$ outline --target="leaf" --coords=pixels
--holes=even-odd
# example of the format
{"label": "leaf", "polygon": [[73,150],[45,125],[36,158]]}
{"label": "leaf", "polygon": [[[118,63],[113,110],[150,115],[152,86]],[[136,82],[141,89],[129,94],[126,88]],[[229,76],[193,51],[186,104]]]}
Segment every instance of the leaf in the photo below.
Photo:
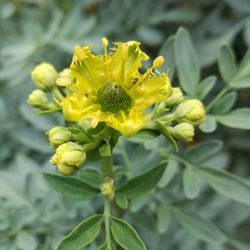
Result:
{"label": "leaf", "polygon": [[223,170],[206,168],[196,168],[196,170],[207,182],[213,189],[222,195],[223,195],[231,199],[244,204],[250,205],[250,187],[249,183],[248,183],[239,177],[233,174],[227,172]]}
{"label": "leaf", "polygon": [[189,199],[193,199],[197,197],[199,193],[200,189],[200,178],[198,174],[194,171],[193,167],[189,166],[186,166],[183,173],[183,185],[185,196]]}
{"label": "leaf", "polygon": [[215,131],[217,127],[217,123],[215,118],[211,115],[206,115],[206,119],[199,127],[202,131],[206,133],[210,133]]}
{"label": "leaf", "polygon": [[91,243],[97,236],[99,234],[101,227],[101,221],[103,217],[102,215],[94,215],[81,222],[79,225],[74,228],[72,232],[62,239],[62,240],[57,247],[56,250],[79,250]]}
{"label": "leaf", "polygon": [[209,94],[209,93],[213,88],[214,87],[217,80],[216,76],[209,76],[207,77],[199,83],[198,87],[197,88],[197,95],[201,101],[202,100]]}
{"label": "leaf", "polygon": [[214,116],[218,122],[219,122],[225,126],[232,128],[243,129],[249,130],[250,128],[250,108],[238,108],[240,109],[236,109],[226,114],[222,115],[218,115]]}
{"label": "leaf", "polygon": [[116,196],[116,202],[119,207],[123,209],[127,209],[128,205],[128,201],[126,197],[121,193],[118,193]]}
{"label": "leaf", "polygon": [[194,49],[189,35],[187,31],[185,29],[181,28],[177,31],[175,43],[175,59],[178,72],[178,76],[180,81],[181,88],[182,87],[188,95],[193,97],[196,96],[196,88],[198,83],[200,79],[200,66]]}
{"label": "leaf", "polygon": [[223,144],[221,141],[217,140],[209,140],[211,141],[206,141],[196,145],[193,147],[187,150],[185,154],[185,159],[186,159],[191,162],[196,163],[200,163],[205,161],[218,152],[222,148]]}
{"label": "leaf", "polygon": [[156,167],[144,174],[140,176],[138,176],[132,179],[127,182],[119,189],[118,188],[118,193],[122,193],[124,195],[129,198],[134,198],[140,196],[142,196],[146,194],[154,188],[161,178],[165,170],[166,166],[165,165],[161,165],[157,167]]}
{"label": "leaf", "polygon": [[126,250],[130,250],[134,249],[139,250],[146,250],[146,247],[142,240],[140,238],[136,231],[125,221],[115,217],[112,217],[111,228],[112,233],[114,238],[118,244]]}
{"label": "leaf", "polygon": [[235,103],[237,96],[236,92],[230,92],[225,95],[220,99],[217,101],[213,107],[212,112],[216,114],[223,114],[227,112],[232,108]]}
{"label": "leaf", "polygon": [[157,228],[160,234],[161,233],[165,233],[167,230],[171,221],[171,210],[169,206],[165,203],[162,203],[158,206],[157,211]]}
{"label": "leaf", "polygon": [[250,75],[243,78],[239,79],[234,79],[230,85],[231,87],[235,89],[250,88]]}
{"label": "leaf", "polygon": [[58,112],[62,110],[61,108],[52,108],[54,109],[45,110],[40,112],[35,115],[35,116],[39,116],[43,115],[50,114]]}
{"label": "leaf", "polygon": [[17,240],[16,238],[16,243],[18,247],[18,249],[23,250],[29,249],[30,250],[35,250],[37,247],[37,242],[35,236],[32,235],[28,233],[24,232],[20,232],[18,235]]}
{"label": "leaf", "polygon": [[173,211],[175,213],[176,217],[183,227],[185,229],[191,234],[195,237],[201,240],[209,242],[214,242],[221,243],[225,241],[225,239],[226,239],[224,235],[215,225],[208,221],[197,215],[192,213],[188,213],[178,208],[174,208]]}
{"label": "leaf", "polygon": [[156,121],[157,125],[158,125],[157,127],[158,131],[160,131],[169,142],[175,147],[176,151],[178,151],[178,147],[176,142],[175,140],[169,131],[163,123],[159,121]]}
{"label": "leaf", "polygon": [[165,73],[167,72],[170,79],[171,80],[172,80],[174,73],[175,66],[174,55],[174,44],[175,40],[174,36],[170,36],[164,43],[161,49],[160,50],[159,55],[163,56],[165,59],[164,63],[158,70],[161,72]]}
{"label": "leaf", "polygon": [[237,69],[236,63],[235,56],[230,46],[226,45],[223,45],[220,49],[218,60],[218,64],[221,76],[226,83],[229,83],[231,79],[235,76]]}
{"label": "leaf", "polygon": [[46,181],[57,191],[63,195],[76,199],[81,200],[88,200],[92,198],[99,193],[98,189],[93,187],[79,179],[74,177],[69,177],[56,175],[54,174],[44,173],[43,175]]}
{"label": "leaf", "polygon": [[158,185],[160,188],[164,188],[173,178],[177,172],[178,170],[178,165],[177,161],[171,158],[170,158],[166,168],[163,174],[161,179],[158,184]]}

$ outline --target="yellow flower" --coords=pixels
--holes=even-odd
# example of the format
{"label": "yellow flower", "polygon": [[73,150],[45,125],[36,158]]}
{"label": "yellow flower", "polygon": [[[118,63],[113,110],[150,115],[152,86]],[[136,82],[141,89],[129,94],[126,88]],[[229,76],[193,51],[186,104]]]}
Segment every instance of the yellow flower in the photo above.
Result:
{"label": "yellow flower", "polygon": [[108,51],[107,47],[108,43],[107,39],[103,38],[104,55],[94,55],[88,46],[81,48],[78,44],[75,48],[73,59],[70,68],[71,76],[74,80],[71,85],[72,89],[72,94],[64,99],[61,103],[65,119],[70,121],[81,122],[88,119],[92,127],[96,127],[102,121],[117,130],[127,137],[131,136],[144,127],[147,117],[144,110],[156,103],[167,99],[172,92],[172,88],[168,76],[153,69],[160,66],[165,61],[161,56],[155,59],[152,67],[148,68],[144,73],[138,72],[142,66],[142,62],[150,58],[139,48],[140,42],[132,41],[125,43],[115,43],[115,47]]}

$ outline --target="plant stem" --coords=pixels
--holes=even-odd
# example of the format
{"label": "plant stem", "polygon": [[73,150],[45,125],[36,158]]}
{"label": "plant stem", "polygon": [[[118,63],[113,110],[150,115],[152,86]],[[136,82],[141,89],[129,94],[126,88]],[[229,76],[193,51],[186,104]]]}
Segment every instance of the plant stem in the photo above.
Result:
{"label": "plant stem", "polygon": [[112,244],[111,240],[110,227],[110,219],[111,215],[110,210],[110,200],[106,198],[105,200],[104,211],[105,225],[106,241],[107,245],[107,249],[112,249],[111,246],[111,242]]}
{"label": "plant stem", "polygon": [[228,86],[227,86],[221,90],[218,94],[207,106],[206,110],[207,112],[211,110],[211,109],[218,100],[231,88]]}
{"label": "plant stem", "polygon": [[109,157],[103,157],[101,161],[101,172],[103,180],[105,181],[105,179],[110,178],[112,179],[114,177],[113,170],[113,161],[112,156],[107,156]]}
{"label": "plant stem", "polygon": [[57,87],[54,87],[52,91],[52,93],[57,100],[60,101],[61,101],[64,97],[60,91],[59,91]]}
{"label": "plant stem", "polygon": [[[104,209],[105,231],[106,235],[106,237],[107,249],[110,250],[112,249],[111,232],[110,225],[111,214],[110,207],[111,200],[107,198],[105,198]],[[107,181],[107,179],[113,179],[114,176],[113,171],[113,161],[112,156],[108,156],[110,157],[103,157],[101,161],[101,173],[103,182]]]}

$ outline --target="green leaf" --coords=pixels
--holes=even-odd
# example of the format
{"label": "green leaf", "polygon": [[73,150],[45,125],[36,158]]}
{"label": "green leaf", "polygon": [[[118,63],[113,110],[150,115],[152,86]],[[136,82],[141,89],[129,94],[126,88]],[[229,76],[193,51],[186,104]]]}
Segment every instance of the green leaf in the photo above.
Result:
{"label": "green leaf", "polygon": [[224,114],[226,113],[232,108],[235,103],[237,96],[236,92],[230,92],[225,95],[220,99],[216,102],[212,110],[213,113],[218,114]]}
{"label": "green leaf", "polygon": [[99,193],[98,189],[93,187],[79,179],[74,177],[70,177],[55,175],[56,174],[43,173],[44,177],[47,182],[57,191],[63,195],[76,199],[81,200],[88,200],[92,198]]}
{"label": "green leaf", "polygon": [[220,99],[217,101],[213,107],[212,112],[216,114],[223,114],[227,112],[232,108],[235,103],[237,96],[236,92],[230,92],[225,95]]}
{"label": "green leaf", "polygon": [[128,205],[128,201],[126,197],[126,195],[125,197],[122,193],[118,193],[116,196],[116,201],[117,205],[123,209],[127,209]]}
{"label": "green leaf", "polygon": [[79,250],[91,243],[97,236],[100,232],[101,226],[101,221],[103,217],[102,215],[94,215],[81,222],[79,225],[74,228],[72,232],[62,239],[62,240],[57,247],[56,250]]}
{"label": "green leaf", "polygon": [[207,133],[211,133],[215,131],[217,127],[217,123],[215,118],[211,115],[206,115],[206,119],[199,127],[203,132]]}
{"label": "green leaf", "polygon": [[205,161],[215,154],[221,149],[223,145],[221,141],[217,140],[209,140],[211,141],[206,141],[196,145],[193,147],[187,150],[185,154],[185,159],[191,162],[196,163],[200,163]]}
{"label": "green leaf", "polygon": [[185,196],[189,199],[193,199],[197,197],[199,193],[200,189],[200,176],[194,171],[193,167],[189,166],[186,166],[183,173],[183,185]]}
{"label": "green leaf", "polygon": [[181,86],[188,95],[193,97],[196,96],[196,88],[198,83],[200,79],[200,66],[188,32],[185,29],[181,28],[177,31],[175,43],[175,59],[178,72],[178,76],[180,81]]}
{"label": "green leaf", "polygon": [[197,88],[197,95],[201,101],[202,100],[209,94],[209,93],[213,88],[215,85],[217,78],[214,76],[209,76],[207,77],[199,83],[198,87]]}
{"label": "green leaf", "polygon": [[52,108],[54,109],[45,110],[40,112],[35,115],[35,116],[39,116],[43,115],[50,114],[58,112],[62,110],[61,108]]}
{"label": "green leaf", "polygon": [[176,142],[175,140],[169,131],[163,123],[159,121],[156,121],[156,122],[158,126],[157,125],[157,130],[161,132],[168,141],[175,147],[176,151],[178,151],[178,147]]}
{"label": "green leaf", "polygon": [[238,89],[245,88],[249,88],[250,86],[250,49],[248,49],[241,62],[237,73],[235,77],[231,80],[230,85],[233,88]]}
{"label": "green leaf", "polygon": [[174,44],[175,40],[174,36],[170,36],[164,43],[161,49],[160,50],[159,55],[163,56],[165,59],[164,63],[158,70],[161,72],[167,72],[170,79],[171,80],[172,80],[174,73],[175,68],[174,53]]}
{"label": "green leaf", "polygon": [[132,179],[127,182],[119,189],[118,188],[118,193],[122,193],[124,195],[129,198],[134,198],[140,196],[142,196],[146,194],[154,188],[161,178],[165,170],[166,166],[165,165],[161,165],[157,167],[156,167],[144,174],[140,176],[138,176]]}
{"label": "green leaf", "polygon": [[165,203],[162,203],[158,206],[157,211],[157,228],[159,233],[165,233],[167,230],[171,221],[171,210],[169,206]]}
{"label": "green leaf", "polygon": [[168,162],[167,166],[160,181],[159,181],[158,185],[160,188],[164,188],[173,178],[177,172],[178,170],[178,162],[175,160],[171,158],[170,158]]}
{"label": "green leaf", "polygon": [[175,214],[177,219],[183,227],[185,229],[191,234],[195,237],[201,240],[209,242],[214,242],[221,243],[226,240],[224,235],[215,225],[208,221],[197,215],[192,213],[188,213],[178,208],[174,208],[173,211]]}
{"label": "green leaf", "polygon": [[217,121],[225,126],[232,128],[240,129],[244,129],[249,130],[250,128],[250,108],[238,108],[240,109],[236,109],[226,114],[222,115],[216,115],[215,117]]}
{"label": "green leaf", "polygon": [[231,48],[227,45],[223,45],[220,49],[218,60],[218,62],[220,73],[223,79],[226,83],[229,83],[231,79],[235,76],[237,70],[235,56]]}
{"label": "green leaf", "polygon": [[231,87],[235,89],[250,88],[250,76],[246,76],[245,78],[238,79],[234,79],[230,85]]}
{"label": "green leaf", "polygon": [[139,138],[145,140],[150,140],[155,139],[158,135],[159,137],[159,132],[155,131],[156,130],[142,129],[144,130],[140,130],[137,134],[136,132],[136,135],[134,135],[135,138]]}
{"label": "green leaf", "polygon": [[125,221],[115,217],[112,217],[111,228],[112,233],[114,238],[118,244],[126,250],[146,250],[146,247],[142,240],[141,240],[139,236],[133,228]]}
{"label": "green leaf", "polygon": [[244,204],[250,205],[250,187],[249,183],[248,183],[239,177],[233,174],[227,172],[223,170],[216,169],[202,168],[196,168],[196,170],[208,183],[213,189],[222,195],[223,195],[231,199]]}

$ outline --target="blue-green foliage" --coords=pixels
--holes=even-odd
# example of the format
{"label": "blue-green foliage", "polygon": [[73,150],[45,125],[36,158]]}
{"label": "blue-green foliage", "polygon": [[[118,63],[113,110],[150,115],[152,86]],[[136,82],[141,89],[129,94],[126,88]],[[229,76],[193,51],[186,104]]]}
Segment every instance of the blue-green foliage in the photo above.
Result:
{"label": "blue-green foliage", "polygon": [[[197,132],[193,145],[179,146],[179,153],[161,137],[142,133],[135,138],[128,140],[120,139],[114,150],[117,182],[118,187],[127,179],[144,174],[156,166],[163,164],[166,168],[159,168],[152,181],[158,180],[158,172],[164,172],[158,186],[147,195],[141,196],[143,190],[137,190],[139,198],[131,194],[133,186],[124,186],[121,191],[115,215],[126,219],[137,231],[149,250],[248,250],[250,245],[250,196],[250,172],[249,168],[250,130],[250,49],[246,50],[250,44],[250,4],[249,0],[205,1],[125,0],[127,1],[107,0],[66,1],[56,0],[13,1],[1,0],[0,5],[0,185],[0,250],[53,250],[60,239],[84,218],[95,213],[102,213],[102,204],[97,198],[92,201],[74,201],[55,192],[42,178],[42,172],[54,170],[48,161],[53,151],[48,147],[45,131],[63,122],[58,116],[52,115],[33,118],[34,113],[26,104],[26,98],[32,87],[29,73],[36,63],[47,61],[54,64],[59,70],[69,65],[74,45],[93,44],[97,52],[101,51],[100,37],[105,36],[112,41],[140,40],[147,53],[154,57],[159,53],[167,59],[161,70],[168,71],[175,86],[181,85],[187,96],[203,99],[209,116]],[[91,163],[77,175],[89,189],[89,197],[94,194],[99,185],[98,165]],[[119,230],[123,227],[133,235],[134,231],[117,218],[112,230]],[[84,249],[94,250],[103,243],[103,231],[92,246]],[[121,245],[127,240],[116,236]]]}

